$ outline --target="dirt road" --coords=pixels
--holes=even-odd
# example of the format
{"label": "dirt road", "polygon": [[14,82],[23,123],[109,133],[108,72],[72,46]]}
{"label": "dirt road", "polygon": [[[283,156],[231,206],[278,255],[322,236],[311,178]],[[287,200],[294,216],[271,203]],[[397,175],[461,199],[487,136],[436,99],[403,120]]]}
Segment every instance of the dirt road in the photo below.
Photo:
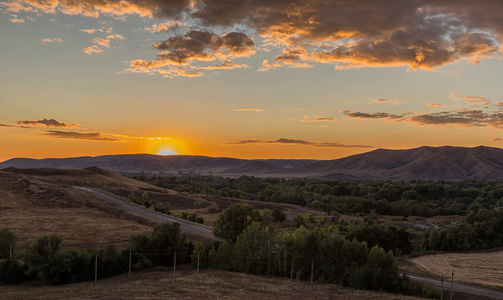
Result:
{"label": "dirt road", "polygon": [[182,233],[190,234],[195,236],[199,236],[204,238],[214,240],[211,227],[183,220],[154,211],[148,209],[123,200],[115,196],[109,194],[97,189],[86,187],[74,187],[76,188],[90,193],[96,197],[120,208],[128,213],[133,214],[157,223],[167,222],[171,223],[176,222],[180,223],[180,226]]}
{"label": "dirt road", "polygon": [[[473,295],[480,296],[489,297],[497,299],[503,299],[503,292],[489,289],[471,286],[453,281],[452,286],[453,291]],[[422,275],[412,274],[407,274],[411,282],[426,283],[431,286],[441,287],[442,283],[440,279],[426,276]],[[444,279],[443,284],[443,289],[444,299],[448,299],[446,297],[450,295],[451,281],[450,279]]]}

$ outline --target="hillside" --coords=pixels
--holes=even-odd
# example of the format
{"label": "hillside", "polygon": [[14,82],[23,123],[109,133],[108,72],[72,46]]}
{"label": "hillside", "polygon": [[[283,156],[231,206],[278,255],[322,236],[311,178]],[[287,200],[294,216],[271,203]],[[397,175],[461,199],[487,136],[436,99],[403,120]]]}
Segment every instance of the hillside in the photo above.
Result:
{"label": "hillside", "polygon": [[[22,249],[42,235],[56,233],[63,237],[65,246],[73,245],[85,248],[89,248],[101,243],[122,246],[127,245],[130,235],[138,233],[150,233],[156,221],[130,211],[124,211],[85,190],[96,190],[126,202],[132,202],[129,198],[132,194],[143,203],[144,193],[151,204],[149,211],[154,212],[154,206],[168,207],[175,218],[180,218],[182,213],[196,214],[204,219],[204,224],[210,225],[220,211],[235,203],[248,204],[258,210],[278,208],[291,215],[311,212],[317,215],[323,213],[296,205],[235,199],[206,195],[196,195],[176,192],[122,176],[96,167],[77,170],[47,168],[25,169],[11,167],[0,170],[0,227],[8,226],[19,236],[19,248]],[[140,208],[146,209],[144,205],[130,203]],[[82,190],[74,187],[87,187]]]}
{"label": "hillside", "polygon": [[291,160],[287,159],[251,160],[227,158],[182,155],[164,156],[146,154],[114,155],[52,159],[54,158],[40,159],[16,158],[0,163],[0,168],[14,167],[19,168],[39,168],[44,167],[64,169],[79,169],[94,166],[114,172],[157,172],[169,174],[189,173],[190,174],[234,176],[246,175],[250,176],[285,177],[289,178],[304,177],[335,179],[369,179],[392,180],[454,180],[477,179],[503,179],[503,149],[482,146],[471,148],[446,146],[442,147],[423,147],[404,150],[396,150],[380,149],[339,159],[323,161],[315,160]]}
{"label": "hillside", "polygon": [[423,147],[406,150],[392,150],[380,149],[369,152],[331,161],[316,162],[290,171],[289,174],[298,176],[302,175],[307,176],[333,178],[400,180],[420,179],[425,180],[455,180],[478,179],[503,179],[503,149],[479,146],[481,147],[470,148],[445,146],[446,147]]}

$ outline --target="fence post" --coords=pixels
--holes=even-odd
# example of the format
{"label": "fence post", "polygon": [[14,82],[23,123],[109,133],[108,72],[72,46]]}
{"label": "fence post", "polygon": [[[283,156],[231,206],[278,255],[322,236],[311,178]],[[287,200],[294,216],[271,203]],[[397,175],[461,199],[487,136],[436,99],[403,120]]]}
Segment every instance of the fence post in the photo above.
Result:
{"label": "fence post", "polygon": [[441,282],[441,296],[440,300],[443,300],[443,280],[444,282],[443,277],[442,275]]}
{"label": "fence post", "polygon": [[313,281],[314,265],[314,260],[312,260],[311,273],[311,291],[310,289],[311,293],[313,289]]}
{"label": "fence post", "polygon": [[131,272],[132,256],[132,250],[130,246],[129,261],[129,277],[131,276]]}
{"label": "fence post", "polygon": [[173,276],[173,282],[175,285],[176,281],[176,251],[174,254],[174,261]]}
{"label": "fence post", "polygon": [[450,296],[450,300],[454,299],[453,298],[453,283],[454,269],[452,269],[451,272],[451,285]]}
{"label": "fence post", "polygon": [[97,253],[96,251],[95,258],[95,283],[97,283],[97,265],[98,267],[97,261],[98,255],[97,257]]}
{"label": "fence post", "polygon": [[197,280],[197,283],[199,283],[199,272],[200,256],[200,252],[198,252],[198,256],[197,267],[197,278],[196,276]]}

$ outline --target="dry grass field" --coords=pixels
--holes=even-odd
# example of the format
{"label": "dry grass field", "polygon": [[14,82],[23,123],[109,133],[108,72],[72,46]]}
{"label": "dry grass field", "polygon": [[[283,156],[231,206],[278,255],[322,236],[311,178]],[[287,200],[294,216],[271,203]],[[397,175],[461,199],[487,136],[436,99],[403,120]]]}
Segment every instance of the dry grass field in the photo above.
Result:
{"label": "dry grass field", "polygon": [[[130,278],[125,274],[112,278],[100,280],[96,283],[92,282],[84,282],[76,284],[60,286],[35,286],[27,284],[20,286],[4,287],[0,286],[0,295],[6,299],[130,299],[289,299],[290,293],[290,282],[288,278],[265,277],[215,270],[202,270],[199,276],[199,284],[196,279],[196,272],[190,266],[184,265],[177,269],[176,276],[176,283],[173,283],[173,272],[171,268],[156,268],[140,272],[133,272]],[[370,291],[354,290],[330,284],[315,284],[311,293],[309,282],[301,282],[294,280],[293,285],[292,299],[345,299],[349,300],[382,299],[421,299],[419,298]]]}
{"label": "dry grass field", "polygon": [[410,272],[434,276],[440,278],[450,278],[451,274],[451,269],[454,269],[454,280],[456,281],[503,290],[503,250],[491,252],[467,253],[456,253],[429,255],[418,257],[411,259],[407,267],[402,268]]}
{"label": "dry grass field", "polygon": [[70,186],[41,180],[34,177],[0,171],[0,228],[9,227],[18,237],[18,249],[21,250],[43,235],[58,233],[63,239],[63,247],[77,247],[82,249],[104,247],[108,244],[114,244],[118,246],[127,246],[130,235],[134,233],[148,233],[152,232],[152,227],[144,225],[132,218],[122,215],[112,206]]}
{"label": "dry grass field", "polygon": [[[323,213],[299,206],[286,204],[242,200],[204,195],[193,195],[160,188],[97,168],[90,168],[82,170],[59,170],[47,168],[43,169],[9,169],[0,171],[0,228],[10,227],[18,237],[18,249],[23,249],[43,235],[56,233],[63,238],[63,247],[77,247],[81,249],[102,248],[109,244],[113,244],[121,248],[126,247],[131,234],[151,233],[153,224],[147,224],[144,220],[123,212],[85,192],[72,187],[72,185],[96,187],[127,201],[130,194],[134,194],[141,201],[143,193],[147,191],[152,211],[155,205],[168,206],[175,217],[180,217],[183,212],[203,217],[206,225],[211,225],[220,211],[235,203],[246,203],[258,210],[280,208],[288,214],[304,214],[309,211],[318,216]],[[295,225],[294,221],[278,224],[278,230],[293,229]]]}

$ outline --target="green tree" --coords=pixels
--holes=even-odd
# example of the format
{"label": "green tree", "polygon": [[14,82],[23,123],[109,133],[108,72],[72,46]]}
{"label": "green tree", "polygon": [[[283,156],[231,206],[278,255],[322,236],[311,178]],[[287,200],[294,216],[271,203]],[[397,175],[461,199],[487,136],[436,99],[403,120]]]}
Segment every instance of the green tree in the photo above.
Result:
{"label": "green tree", "polygon": [[198,258],[199,256],[199,267],[202,268],[207,268],[209,265],[208,257],[207,252],[204,246],[201,241],[196,241],[194,245],[194,249],[192,254],[191,257],[192,264],[194,268],[197,268]]}
{"label": "green tree", "polygon": [[54,234],[52,235],[44,236],[38,239],[35,244],[24,250],[21,254],[21,258],[28,266],[27,274],[37,276],[44,280],[48,284],[57,284],[61,283],[62,275],[71,271],[72,256],[70,254],[61,252],[60,247],[62,240],[58,235]]}
{"label": "green tree", "polygon": [[239,235],[234,246],[234,265],[237,270],[243,272],[255,274],[264,274],[267,272],[270,265],[271,255],[271,250],[273,238],[273,232],[271,228],[263,225],[265,224],[258,222],[253,222]]}
{"label": "green tree", "polygon": [[233,244],[236,242],[237,238],[246,228],[249,225],[253,222],[267,223],[266,219],[257,211],[250,206],[246,205],[235,204],[230,206],[221,212],[219,214],[213,225],[213,232],[214,236],[228,241]]}
{"label": "green tree", "polygon": [[17,237],[14,233],[13,231],[6,227],[7,228],[2,228],[0,231],[0,259],[7,258],[11,257],[10,256],[11,250],[13,254],[14,252],[17,241]]}

